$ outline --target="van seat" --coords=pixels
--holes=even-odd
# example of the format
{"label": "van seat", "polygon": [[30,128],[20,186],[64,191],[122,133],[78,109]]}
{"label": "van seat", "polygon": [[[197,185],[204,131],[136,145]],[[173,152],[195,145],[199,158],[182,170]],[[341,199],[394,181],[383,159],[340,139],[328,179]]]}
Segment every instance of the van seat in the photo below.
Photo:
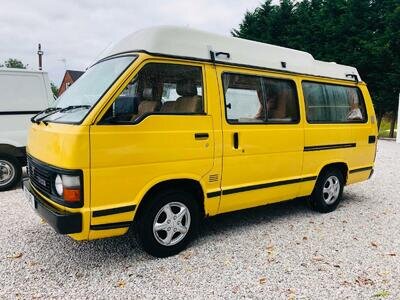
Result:
{"label": "van seat", "polygon": [[165,102],[162,106],[160,110],[161,113],[171,113],[176,112],[176,101],[169,101]]}
{"label": "van seat", "polygon": [[160,106],[160,102],[152,100],[152,89],[150,88],[145,88],[143,92],[143,100],[139,103],[138,108],[138,112],[137,114],[132,116],[131,121],[133,121],[139,117],[147,113],[155,112],[159,107]]}
{"label": "van seat", "polygon": [[198,113],[202,112],[202,99],[201,97],[196,95],[197,96],[187,97],[181,97],[177,99],[176,103],[176,107],[175,111],[179,113]]}
{"label": "van seat", "polygon": [[180,97],[176,101],[176,106],[175,111],[179,113],[198,113],[202,112],[202,98],[197,95],[197,88],[195,82],[191,80],[185,79],[187,80],[182,80],[177,83],[176,89],[177,93]]}
{"label": "van seat", "polygon": [[138,115],[143,115],[143,114],[156,111],[157,108],[159,103],[156,101],[151,101],[145,100],[140,103],[138,107]]}

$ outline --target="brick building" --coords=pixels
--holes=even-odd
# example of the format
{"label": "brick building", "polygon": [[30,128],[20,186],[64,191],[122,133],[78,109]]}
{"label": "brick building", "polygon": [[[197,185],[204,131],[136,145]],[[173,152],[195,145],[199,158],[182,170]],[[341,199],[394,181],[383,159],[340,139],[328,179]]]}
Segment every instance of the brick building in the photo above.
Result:
{"label": "brick building", "polygon": [[66,70],[66,71],[61,84],[58,91],[58,96],[59,96],[71,85],[85,72],[73,70]]}

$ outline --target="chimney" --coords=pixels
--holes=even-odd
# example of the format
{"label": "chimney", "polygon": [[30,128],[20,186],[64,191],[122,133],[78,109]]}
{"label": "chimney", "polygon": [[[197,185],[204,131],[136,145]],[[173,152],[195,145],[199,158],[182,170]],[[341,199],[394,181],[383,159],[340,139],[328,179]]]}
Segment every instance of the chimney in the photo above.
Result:
{"label": "chimney", "polygon": [[38,46],[38,50],[37,52],[39,60],[39,70],[42,70],[42,57],[44,52],[41,49],[41,45],[39,42]]}

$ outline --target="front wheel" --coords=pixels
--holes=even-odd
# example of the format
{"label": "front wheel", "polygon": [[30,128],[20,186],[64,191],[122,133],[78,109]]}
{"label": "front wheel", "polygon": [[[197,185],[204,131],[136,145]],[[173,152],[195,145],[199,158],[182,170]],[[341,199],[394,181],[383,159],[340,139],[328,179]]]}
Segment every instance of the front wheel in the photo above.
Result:
{"label": "front wheel", "polygon": [[20,164],[16,158],[12,156],[1,154],[0,155],[0,191],[5,191],[10,189],[16,185],[20,180],[22,175],[22,169]]}
{"label": "front wheel", "polygon": [[174,191],[162,191],[151,197],[149,204],[145,207],[138,218],[136,230],[139,242],[146,252],[156,257],[165,257],[174,255],[184,250],[190,241],[197,233],[200,215],[196,199],[191,193],[184,191]]}
{"label": "front wheel", "polygon": [[340,203],[342,196],[344,184],[344,179],[342,174],[339,170],[335,169],[331,169],[323,172],[319,176],[315,187],[310,199],[310,203],[312,208],[317,211],[324,213],[326,213],[334,211]]}

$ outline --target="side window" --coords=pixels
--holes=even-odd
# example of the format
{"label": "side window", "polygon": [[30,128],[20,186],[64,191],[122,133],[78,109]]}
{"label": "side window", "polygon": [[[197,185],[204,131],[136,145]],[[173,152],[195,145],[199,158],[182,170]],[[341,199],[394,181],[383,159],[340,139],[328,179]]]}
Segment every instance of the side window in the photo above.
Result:
{"label": "side window", "polygon": [[251,122],[258,123],[263,123],[265,118],[265,113],[263,109],[265,100],[264,95],[262,91],[263,87],[262,80],[260,77],[244,75],[228,74],[223,74],[223,81],[225,97],[225,102],[228,122],[233,123],[247,123]]}
{"label": "side window", "polygon": [[227,119],[229,123],[293,123],[299,121],[299,113],[297,96],[295,84],[290,80],[273,79],[256,76],[225,73],[222,77],[223,81]]}
{"label": "side window", "polygon": [[150,63],[143,67],[137,75],[126,87],[123,92],[119,95],[103,118],[102,123],[129,122],[138,122],[145,116],[149,114],[200,114],[204,113],[202,93],[203,95],[202,71],[201,67],[172,64]]}
{"label": "side window", "polygon": [[302,87],[303,85],[304,96],[307,110],[306,111],[308,123],[335,123],[358,122],[365,122],[367,119],[365,105],[360,92],[357,88],[337,85],[308,82],[303,82]]}
{"label": "side window", "polygon": [[265,79],[267,108],[267,121],[270,123],[295,123],[299,121],[299,110],[296,86],[293,81],[276,79]]}

